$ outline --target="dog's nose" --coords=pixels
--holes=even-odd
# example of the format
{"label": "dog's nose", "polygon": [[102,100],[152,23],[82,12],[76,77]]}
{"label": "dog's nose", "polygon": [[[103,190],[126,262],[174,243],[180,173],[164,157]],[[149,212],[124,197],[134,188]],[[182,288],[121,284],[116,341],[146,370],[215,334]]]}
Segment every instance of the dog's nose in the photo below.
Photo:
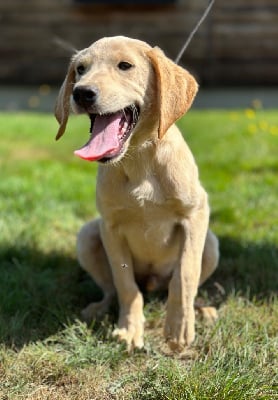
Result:
{"label": "dog's nose", "polygon": [[97,88],[92,87],[88,86],[78,86],[80,87],[76,87],[73,91],[73,98],[75,102],[79,105],[86,107],[93,105],[96,101],[98,96],[98,92]]}

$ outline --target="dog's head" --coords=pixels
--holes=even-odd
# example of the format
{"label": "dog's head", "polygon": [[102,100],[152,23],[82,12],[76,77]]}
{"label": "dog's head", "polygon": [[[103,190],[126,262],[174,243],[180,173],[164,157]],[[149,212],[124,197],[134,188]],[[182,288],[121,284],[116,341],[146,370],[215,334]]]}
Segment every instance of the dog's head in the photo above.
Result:
{"label": "dog's head", "polygon": [[64,133],[71,108],[76,113],[86,113],[90,117],[91,123],[90,131],[91,137],[87,144],[75,153],[82,158],[92,161],[96,160],[102,162],[116,161],[122,158],[127,150],[131,140],[152,125],[151,132],[156,131],[160,140],[170,126],[186,112],[190,107],[197,91],[197,84],[194,78],[185,70],[174,63],[158,48],[153,48],[144,42],[124,37],[113,37],[102,39],[73,56],[65,79],[59,93],[56,105],[55,114],[60,126],[56,138],[59,139]]}

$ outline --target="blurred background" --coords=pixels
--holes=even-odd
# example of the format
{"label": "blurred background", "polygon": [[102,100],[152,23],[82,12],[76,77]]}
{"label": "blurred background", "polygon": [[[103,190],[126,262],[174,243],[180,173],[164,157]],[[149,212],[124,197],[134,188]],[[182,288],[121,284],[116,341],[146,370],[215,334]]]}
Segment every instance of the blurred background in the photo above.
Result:
{"label": "blurred background", "polygon": [[[0,109],[26,108],[48,110],[65,75],[71,52],[63,43],[68,43],[74,48],[80,50],[103,36],[124,35],[144,40],[152,45],[161,47],[170,58],[174,59],[188,36],[208,4],[208,0],[103,0],[14,0],[10,1],[0,0],[0,24],[1,28],[0,51]],[[258,99],[267,107],[277,107],[278,67],[278,0],[216,0],[211,12],[198,31],[184,55],[180,63],[193,73],[201,86],[200,96],[197,97],[196,104],[202,107],[202,101],[209,106],[220,106],[225,99],[227,107],[237,102],[243,107]],[[214,97],[209,96],[214,89]]]}

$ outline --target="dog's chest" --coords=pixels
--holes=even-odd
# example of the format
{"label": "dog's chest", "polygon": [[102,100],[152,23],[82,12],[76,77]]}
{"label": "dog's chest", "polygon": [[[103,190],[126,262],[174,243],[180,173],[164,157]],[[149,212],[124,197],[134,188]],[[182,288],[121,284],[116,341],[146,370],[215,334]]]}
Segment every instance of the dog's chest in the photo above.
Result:
{"label": "dog's chest", "polygon": [[131,200],[136,206],[140,207],[148,207],[149,202],[154,206],[162,202],[164,199],[159,182],[155,178],[151,176],[144,179],[137,184],[127,184],[127,190]]}
{"label": "dog's chest", "polygon": [[[132,218],[137,215],[142,219],[142,221],[148,220],[154,222],[156,218],[157,214],[163,213],[165,202],[166,199],[159,181],[155,176],[150,175],[145,177],[141,179],[136,182],[129,181],[124,185],[123,189],[121,202],[123,206],[123,212],[128,215],[129,213]],[[162,215],[159,215],[160,220]]]}
{"label": "dog's chest", "polygon": [[112,225],[130,225],[134,224],[138,226],[144,224],[145,226],[149,225],[152,227],[156,224],[160,226],[165,224],[168,225],[173,221],[177,221],[183,212],[183,205],[181,200],[174,195],[174,193],[169,194],[169,190],[166,190],[161,181],[162,180],[157,178],[155,174],[147,174],[139,179],[134,180],[122,179],[105,179],[105,185],[103,181],[98,183],[97,194],[97,202],[98,208],[103,218],[107,220]]}
{"label": "dog's chest", "polygon": [[123,236],[125,237],[135,258],[144,262],[151,262],[155,264],[161,263],[161,259],[165,259],[173,260],[177,251],[175,242],[176,236],[176,228],[180,218],[176,211],[173,201],[166,198],[159,182],[154,175],[135,182],[128,182],[110,187],[109,196],[105,195],[105,201],[99,201],[100,211],[104,219],[112,226]]}

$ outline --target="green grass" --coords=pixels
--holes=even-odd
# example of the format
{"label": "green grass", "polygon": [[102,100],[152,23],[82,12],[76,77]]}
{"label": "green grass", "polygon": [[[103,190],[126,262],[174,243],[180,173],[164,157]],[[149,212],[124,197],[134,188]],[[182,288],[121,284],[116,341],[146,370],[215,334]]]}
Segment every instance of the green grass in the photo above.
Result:
{"label": "green grass", "polygon": [[57,124],[51,115],[27,114],[0,114],[0,273],[0,399],[66,399],[199,400],[204,399],[235,400],[278,399],[277,376],[278,365],[277,357],[278,308],[277,293],[278,241],[278,209],[277,204],[278,182],[278,111],[192,111],[179,123],[199,165],[201,179],[210,196],[211,210],[211,226],[220,238],[221,248],[221,260],[218,271],[200,291],[203,301],[217,305],[220,317],[215,326],[205,326],[201,320],[197,319],[197,338],[191,349],[181,356],[170,355],[163,341],[162,328],[165,314],[164,299],[153,296],[146,299],[146,350],[129,356],[124,346],[110,337],[116,318],[116,311],[88,327],[79,320],[79,311],[91,300],[101,295],[94,284],[78,266],[75,254],[75,236],[82,224],[95,215],[95,190],[96,164],[83,162],[72,155],[73,151],[85,142],[88,129],[87,118],[72,118],[66,135],[56,144],[54,140]]}

